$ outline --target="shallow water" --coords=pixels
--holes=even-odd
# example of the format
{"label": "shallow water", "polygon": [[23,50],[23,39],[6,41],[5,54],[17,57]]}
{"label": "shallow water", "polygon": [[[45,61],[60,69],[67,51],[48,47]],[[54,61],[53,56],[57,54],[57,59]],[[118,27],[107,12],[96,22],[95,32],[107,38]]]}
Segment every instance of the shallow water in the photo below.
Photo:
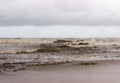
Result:
{"label": "shallow water", "polygon": [[108,61],[106,62],[99,62],[99,64],[97,65],[91,65],[87,66],[75,65],[70,64],[58,65],[44,66],[28,67],[27,70],[20,71],[12,73],[4,74],[0,74],[0,83],[120,83],[120,61]]}

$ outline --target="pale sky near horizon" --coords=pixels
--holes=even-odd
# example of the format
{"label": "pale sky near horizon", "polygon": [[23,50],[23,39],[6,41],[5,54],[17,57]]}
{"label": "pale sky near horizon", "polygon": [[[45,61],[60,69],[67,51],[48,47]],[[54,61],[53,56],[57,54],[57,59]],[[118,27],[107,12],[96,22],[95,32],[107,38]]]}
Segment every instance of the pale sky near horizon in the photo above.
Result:
{"label": "pale sky near horizon", "polygon": [[118,0],[0,0],[0,38],[9,37],[43,37],[47,38],[54,37],[67,37],[71,38],[90,37],[119,37],[120,39],[120,1]]}

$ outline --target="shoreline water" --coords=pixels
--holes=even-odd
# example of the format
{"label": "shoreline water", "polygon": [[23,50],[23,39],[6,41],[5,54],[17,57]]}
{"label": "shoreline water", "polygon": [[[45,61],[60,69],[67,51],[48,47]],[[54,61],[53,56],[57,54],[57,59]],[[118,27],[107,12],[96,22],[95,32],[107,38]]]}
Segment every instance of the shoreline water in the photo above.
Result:
{"label": "shoreline water", "polygon": [[119,67],[120,69],[120,61],[106,61],[104,62],[99,62],[99,64],[95,65],[89,65],[85,66],[77,65],[66,64],[62,65],[55,65],[49,66],[51,65],[41,66],[36,66],[30,67],[25,70],[20,71],[16,72],[8,72],[10,73],[0,75],[0,83],[23,83],[25,82],[34,83],[32,82],[37,83],[102,83],[119,83],[120,72]]}

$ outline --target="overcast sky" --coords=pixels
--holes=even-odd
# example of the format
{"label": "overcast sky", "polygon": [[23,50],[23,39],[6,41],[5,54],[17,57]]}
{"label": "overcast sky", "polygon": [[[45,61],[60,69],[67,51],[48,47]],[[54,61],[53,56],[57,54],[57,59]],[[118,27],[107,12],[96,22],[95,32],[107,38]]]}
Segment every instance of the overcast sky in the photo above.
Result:
{"label": "overcast sky", "polygon": [[120,37],[120,0],[0,0],[0,37],[70,37],[74,38],[75,37]]}

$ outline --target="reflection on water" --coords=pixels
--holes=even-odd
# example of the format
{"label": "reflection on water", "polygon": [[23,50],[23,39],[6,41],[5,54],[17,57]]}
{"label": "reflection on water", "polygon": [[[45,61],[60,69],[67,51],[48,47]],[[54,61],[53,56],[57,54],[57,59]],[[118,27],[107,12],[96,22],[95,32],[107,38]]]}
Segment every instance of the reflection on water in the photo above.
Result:
{"label": "reflection on water", "polygon": [[120,61],[111,61],[107,62],[100,62],[100,63],[96,65],[92,65],[82,66],[78,64],[79,65],[72,65],[68,64],[60,65],[44,66],[38,66],[32,67],[28,67],[27,70],[20,71],[12,73],[6,74],[1,74],[0,77],[0,83],[26,83],[24,82],[33,83],[119,83],[120,81]]}

